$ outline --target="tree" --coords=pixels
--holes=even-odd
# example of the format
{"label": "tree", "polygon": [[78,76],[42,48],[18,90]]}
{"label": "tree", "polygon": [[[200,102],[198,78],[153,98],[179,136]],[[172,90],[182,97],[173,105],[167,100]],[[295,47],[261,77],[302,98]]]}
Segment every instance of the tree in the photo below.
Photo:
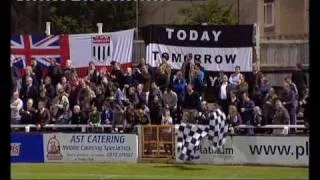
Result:
{"label": "tree", "polygon": [[237,18],[233,15],[232,10],[232,5],[227,5],[219,4],[217,0],[210,0],[206,3],[202,4],[198,4],[194,6],[187,8],[183,8],[179,10],[179,13],[185,17],[184,19],[184,23],[192,25],[204,23],[208,23],[210,25],[230,25],[237,24]]}
{"label": "tree", "polygon": [[104,24],[103,28],[104,32],[117,31],[117,30],[126,29],[134,27],[135,19],[135,1],[129,2],[76,2],[78,3],[70,2],[50,2],[38,4],[33,2],[26,2],[12,3],[11,10],[11,16],[12,20],[11,25],[11,32],[18,34],[43,34],[44,32],[45,21],[50,21],[52,25],[51,32],[53,34],[59,34],[64,33],[68,34],[79,33],[90,33],[97,32],[97,28],[96,23],[101,22]]}

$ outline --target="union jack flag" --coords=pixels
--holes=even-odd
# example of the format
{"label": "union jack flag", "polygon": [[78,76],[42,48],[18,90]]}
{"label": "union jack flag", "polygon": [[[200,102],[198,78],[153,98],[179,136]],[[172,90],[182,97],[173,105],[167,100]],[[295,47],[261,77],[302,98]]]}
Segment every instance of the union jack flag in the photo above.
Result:
{"label": "union jack flag", "polygon": [[31,65],[31,58],[35,58],[41,66],[43,68],[47,68],[50,64],[50,59],[55,58],[58,65],[64,65],[64,63],[69,57],[69,50],[68,35],[52,35],[48,36],[44,35],[12,35],[11,38],[11,53],[13,56],[12,63],[18,67],[22,68],[26,65]]}

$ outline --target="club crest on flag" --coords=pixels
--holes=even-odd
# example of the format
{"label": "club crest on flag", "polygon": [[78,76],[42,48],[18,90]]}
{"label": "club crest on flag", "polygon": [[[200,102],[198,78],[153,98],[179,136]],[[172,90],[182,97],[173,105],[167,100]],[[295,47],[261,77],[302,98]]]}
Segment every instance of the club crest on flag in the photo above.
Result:
{"label": "club crest on flag", "polygon": [[100,63],[106,63],[107,61],[111,61],[112,55],[111,57],[112,51],[112,43],[111,36],[107,35],[94,35],[96,36],[92,36],[92,56]]}

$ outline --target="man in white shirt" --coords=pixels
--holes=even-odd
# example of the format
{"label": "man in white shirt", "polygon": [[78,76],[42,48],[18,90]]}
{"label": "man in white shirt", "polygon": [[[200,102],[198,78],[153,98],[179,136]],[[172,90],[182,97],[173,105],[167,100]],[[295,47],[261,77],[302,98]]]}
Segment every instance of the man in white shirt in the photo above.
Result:
{"label": "man in white shirt", "polygon": [[20,115],[20,111],[23,107],[23,101],[19,98],[19,94],[17,91],[13,93],[13,96],[12,101],[10,105],[11,111],[11,124],[20,124],[21,117]]}
{"label": "man in white shirt", "polygon": [[229,78],[229,81],[230,85],[233,89],[237,87],[240,83],[240,77],[241,75],[240,70],[240,66],[236,66],[235,69],[235,73],[232,73]]}
{"label": "man in white shirt", "polygon": [[225,114],[228,114],[228,102],[230,90],[230,85],[229,87],[228,79],[227,75],[224,75],[223,77],[223,81],[221,85],[220,86],[218,97],[219,101],[219,105],[221,106],[222,110]]}

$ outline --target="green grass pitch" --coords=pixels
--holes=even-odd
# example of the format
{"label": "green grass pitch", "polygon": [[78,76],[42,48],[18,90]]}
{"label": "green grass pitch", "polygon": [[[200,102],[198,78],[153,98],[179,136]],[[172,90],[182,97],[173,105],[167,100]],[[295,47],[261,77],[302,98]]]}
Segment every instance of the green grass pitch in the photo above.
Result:
{"label": "green grass pitch", "polygon": [[72,179],[76,180],[91,179],[173,179],[208,179],[237,180],[235,179],[244,180],[249,179],[266,180],[274,180],[278,179],[289,180],[308,179],[308,167],[288,167],[266,166],[259,166],[219,165],[197,165],[175,164],[169,164],[141,163],[137,164],[123,163],[47,163],[43,164],[21,163],[11,164],[11,179],[28,179],[32,180],[43,179],[48,179],[52,180],[61,179]]}

